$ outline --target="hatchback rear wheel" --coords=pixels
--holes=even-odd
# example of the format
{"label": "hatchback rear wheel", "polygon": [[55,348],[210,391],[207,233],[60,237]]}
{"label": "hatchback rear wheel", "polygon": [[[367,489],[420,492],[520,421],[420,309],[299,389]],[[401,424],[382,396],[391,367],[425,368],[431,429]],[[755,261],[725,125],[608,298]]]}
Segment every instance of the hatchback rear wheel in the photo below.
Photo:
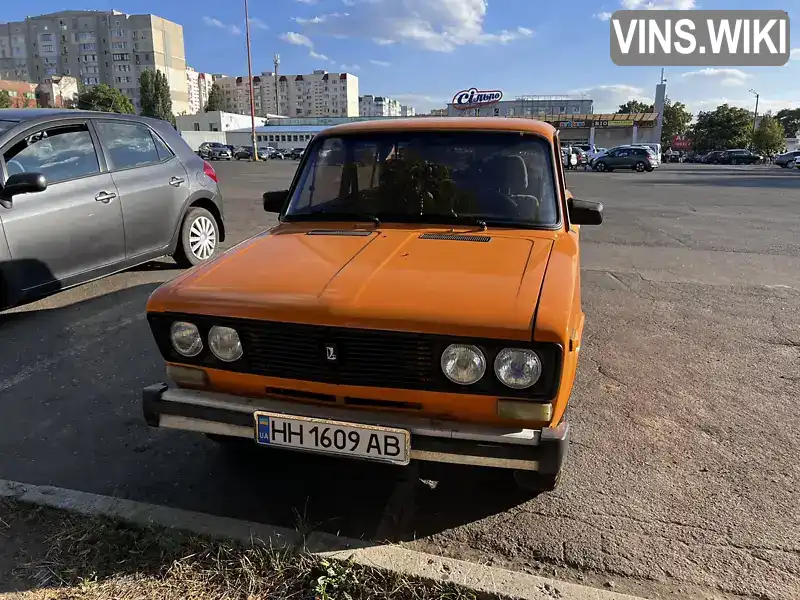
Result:
{"label": "hatchback rear wheel", "polygon": [[635,170],[638,172],[644,172],[646,168],[646,166],[644,162],[640,161],[638,162],[637,162],[635,166]]}
{"label": "hatchback rear wheel", "polygon": [[211,259],[216,254],[219,238],[219,225],[212,213],[203,208],[193,207],[187,213],[182,224],[179,243],[173,258],[181,267],[189,267],[201,264]]}

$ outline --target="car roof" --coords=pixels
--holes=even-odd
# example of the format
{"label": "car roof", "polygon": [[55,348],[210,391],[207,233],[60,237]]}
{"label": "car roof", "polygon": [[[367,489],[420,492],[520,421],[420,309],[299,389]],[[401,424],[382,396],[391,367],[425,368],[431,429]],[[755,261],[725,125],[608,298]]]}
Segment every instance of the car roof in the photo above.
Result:
{"label": "car roof", "polygon": [[343,134],[360,134],[407,131],[473,131],[526,132],[538,134],[551,139],[556,131],[552,125],[538,120],[524,118],[482,117],[420,117],[414,118],[363,121],[338,125],[326,129],[318,134],[325,137]]}

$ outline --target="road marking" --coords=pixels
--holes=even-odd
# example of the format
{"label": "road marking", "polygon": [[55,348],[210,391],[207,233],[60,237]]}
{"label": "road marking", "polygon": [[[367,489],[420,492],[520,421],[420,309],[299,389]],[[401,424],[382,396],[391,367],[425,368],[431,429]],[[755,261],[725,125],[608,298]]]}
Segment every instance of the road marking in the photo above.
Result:
{"label": "road marking", "polygon": [[69,348],[57,353],[52,357],[39,361],[34,365],[26,366],[22,368],[13,376],[4,380],[0,380],[0,392],[4,391],[24,381],[35,374],[49,369],[65,359],[76,355],[84,351],[93,345],[103,340],[107,335],[134,323],[145,319],[146,315],[143,313],[132,317],[127,317],[105,328],[85,342],[81,342]]}

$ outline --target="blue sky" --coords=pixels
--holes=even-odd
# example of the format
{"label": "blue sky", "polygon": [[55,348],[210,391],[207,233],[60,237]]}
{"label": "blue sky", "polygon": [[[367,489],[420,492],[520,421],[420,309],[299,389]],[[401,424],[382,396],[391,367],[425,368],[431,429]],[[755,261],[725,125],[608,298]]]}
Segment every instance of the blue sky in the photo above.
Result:
{"label": "blue sky", "polygon": [[[585,93],[595,100],[595,112],[612,111],[626,99],[652,99],[660,73],[659,68],[619,67],[610,61],[608,13],[621,8],[782,9],[790,13],[793,60],[784,67],[724,69],[668,68],[666,72],[668,96],[687,104],[693,112],[711,109],[724,102],[751,108],[754,100],[750,87],[761,93],[760,110],[800,107],[800,2],[796,0],[576,0],[567,3],[532,0],[250,0],[254,73],[272,69],[272,54],[280,53],[283,73],[301,73],[323,68],[332,71],[346,70],[359,76],[360,94],[388,95],[423,110],[443,106],[462,88],[502,89],[506,98],[527,94]],[[188,63],[197,70],[234,75],[247,74],[243,0],[118,0],[113,3],[96,0],[70,0],[66,4],[75,9],[115,9],[130,13],[153,13],[183,25]],[[5,2],[3,19],[20,20],[35,7],[37,13],[53,12],[64,8],[64,0],[38,0],[33,4]]]}

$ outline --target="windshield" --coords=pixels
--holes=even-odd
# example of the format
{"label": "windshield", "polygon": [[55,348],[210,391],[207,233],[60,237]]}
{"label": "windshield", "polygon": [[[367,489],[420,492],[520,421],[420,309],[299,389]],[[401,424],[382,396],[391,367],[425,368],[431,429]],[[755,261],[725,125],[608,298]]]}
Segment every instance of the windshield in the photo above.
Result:
{"label": "windshield", "polygon": [[537,136],[513,133],[461,132],[413,132],[404,131],[369,135],[327,137],[313,144],[285,216],[288,221],[340,216],[347,218],[396,222],[460,223],[464,221],[489,224],[535,227],[556,225],[559,221],[555,181],[550,142]]}

